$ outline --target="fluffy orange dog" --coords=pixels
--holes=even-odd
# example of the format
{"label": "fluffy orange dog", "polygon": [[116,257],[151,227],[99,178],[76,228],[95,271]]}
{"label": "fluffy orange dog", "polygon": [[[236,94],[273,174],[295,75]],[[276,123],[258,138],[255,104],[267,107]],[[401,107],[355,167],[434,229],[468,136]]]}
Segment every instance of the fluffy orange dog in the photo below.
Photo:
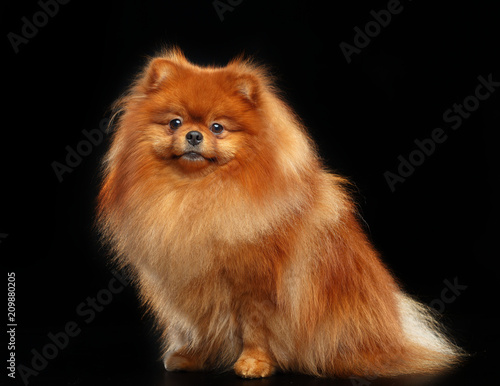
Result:
{"label": "fluffy orange dog", "polygon": [[134,270],[142,300],[155,315],[163,335],[165,368],[171,370],[233,369],[238,375],[249,378],[266,377],[278,370],[325,376],[377,375],[388,376],[405,373],[434,372],[447,368],[458,360],[459,350],[446,339],[426,308],[406,295],[383,264],[361,228],[344,179],[325,170],[308,135],[295,115],[279,97],[264,69],[247,60],[236,59],[224,67],[200,67],[189,62],[178,49],[172,49],[151,60],[127,93],[116,104],[118,119],[111,146],[104,163],[103,182],[99,197],[98,220],[103,237],[109,243],[118,262]]}

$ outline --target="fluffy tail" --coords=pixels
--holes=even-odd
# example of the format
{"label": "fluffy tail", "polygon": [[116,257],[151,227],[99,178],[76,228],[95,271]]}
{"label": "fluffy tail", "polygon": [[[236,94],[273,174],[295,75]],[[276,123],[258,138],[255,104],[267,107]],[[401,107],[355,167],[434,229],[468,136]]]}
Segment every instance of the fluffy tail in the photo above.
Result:
{"label": "fluffy tail", "polygon": [[432,310],[403,293],[397,294],[402,326],[404,334],[407,340],[408,352],[408,358],[400,372],[396,370],[396,373],[432,373],[445,370],[460,362],[465,357],[465,352],[450,341],[447,337],[443,328],[436,320],[432,314]]}

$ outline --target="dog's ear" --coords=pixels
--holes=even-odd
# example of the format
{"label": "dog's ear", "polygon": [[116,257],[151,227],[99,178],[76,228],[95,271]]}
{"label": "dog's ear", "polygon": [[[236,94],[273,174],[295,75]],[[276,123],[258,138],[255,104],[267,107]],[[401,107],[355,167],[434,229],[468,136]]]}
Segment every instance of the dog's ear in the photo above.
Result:
{"label": "dog's ear", "polygon": [[260,90],[260,83],[258,78],[252,74],[242,74],[237,77],[236,82],[237,92],[254,105],[258,102]]}
{"label": "dog's ear", "polygon": [[241,95],[248,101],[254,105],[258,104],[262,94],[272,83],[271,79],[265,67],[254,62],[252,58],[245,57],[245,55],[241,54],[228,63],[227,68],[234,72],[236,88],[237,92]]}
{"label": "dog's ear", "polygon": [[148,90],[153,90],[158,88],[165,80],[174,75],[177,70],[177,64],[169,59],[163,58],[154,58],[150,63],[146,71],[145,78],[145,85]]}

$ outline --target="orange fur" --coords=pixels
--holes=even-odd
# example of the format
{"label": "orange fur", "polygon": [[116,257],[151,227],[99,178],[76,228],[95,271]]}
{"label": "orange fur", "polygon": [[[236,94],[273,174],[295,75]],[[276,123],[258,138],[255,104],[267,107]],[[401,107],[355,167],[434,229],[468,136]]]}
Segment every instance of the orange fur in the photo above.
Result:
{"label": "orange fur", "polygon": [[[174,370],[226,369],[233,365],[237,374],[244,377],[269,376],[277,370],[301,372],[320,376],[387,375],[441,370],[456,362],[461,352],[445,338],[426,308],[405,295],[381,261],[361,228],[344,179],[325,170],[308,135],[295,115],[279,97],[264,69],[240,57],[224,67],[201,67],[190,63],[178,49],[171,49],[150,60],[129,91],[115,105],[118,117],[110,148],[103,165],[103,181],[98,204],[98,221],[103,238],[112,248],[116,261],[135,271],[142,300],[155,315],[163,335],[166,369]],[[193,130],[202,133],[204,139],[199,148],[201,157],[193,161],[184,156],[187,146],[186,133]],[[226,128],[221,134],[213,134],[209,128],[215,121]],[[182,119],[182,125],[174,130],[169,124],[174,119]]]}

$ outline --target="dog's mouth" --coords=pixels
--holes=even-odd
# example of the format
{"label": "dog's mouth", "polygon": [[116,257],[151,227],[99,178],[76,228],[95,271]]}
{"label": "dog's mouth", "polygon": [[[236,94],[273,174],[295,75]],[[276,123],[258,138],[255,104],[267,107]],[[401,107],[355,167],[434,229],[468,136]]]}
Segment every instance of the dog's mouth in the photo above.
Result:
{"label": "dog's mouth", "polygon": [[210,162],[216,162],[216,158],[214,157],[211,158],[205,157],[202,154],[195,151],[189,151],[180,155],[174,155],[173,158],[176,159],[181,159],[194,162],[198,162],[201,161],[206,160]]}

